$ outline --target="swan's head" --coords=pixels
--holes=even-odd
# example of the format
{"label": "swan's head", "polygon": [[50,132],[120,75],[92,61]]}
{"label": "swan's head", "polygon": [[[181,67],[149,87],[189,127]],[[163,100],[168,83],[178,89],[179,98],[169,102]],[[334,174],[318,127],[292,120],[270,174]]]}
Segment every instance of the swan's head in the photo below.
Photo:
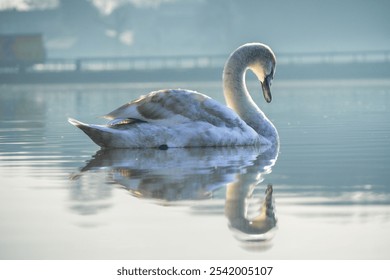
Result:
{"label": "swan's head", "polygon": [[[274,76],[276,65],[276,59],[274,54],[270,47],[261,43],[250,43],[241,46],[231,54],[224,68],[224,79],[225,89],[227,92],[238,84],[242,84],[243,80],[245,80],[245,73],[248,68],[253,71],[259,80],[262,86],[262,89],[265,100],[269,103],[272,99],[270,88]],[[235,107],[232,103],[231,106]]]}
{"label": "swan's head", "polygon": [[266,45],[259,43],[251,43],[243,46],[240,48],[247,48],[248,52],[247,60],[248,68],[252,70],[256,75],[261,83],[264,97],[269,104],[272,100],[271,90],[270,89],[274,75],[276,66],[276,58],[271,48]]}

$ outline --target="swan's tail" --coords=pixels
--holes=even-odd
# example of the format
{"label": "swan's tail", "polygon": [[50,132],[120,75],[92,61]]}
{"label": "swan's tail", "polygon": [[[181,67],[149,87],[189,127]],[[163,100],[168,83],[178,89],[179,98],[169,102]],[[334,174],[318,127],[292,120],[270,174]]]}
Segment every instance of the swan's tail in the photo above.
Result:
{"label": "swan's tail", "polygon": [[107,130],[107,127],[103,126],[86,124],[72,118],[68,118],[68,122],[73,125],[79,128],[86,134],[90,137],[92,141],[101,147],[108,147],[109,143],[112,138],[110,134]]}
{"label": "swan's tail", "polygon": [[77,120],[72,118],[68,118],[68,122],[73,125],[80,128],[80,127],[84,126],[88,126],[87,125]]}

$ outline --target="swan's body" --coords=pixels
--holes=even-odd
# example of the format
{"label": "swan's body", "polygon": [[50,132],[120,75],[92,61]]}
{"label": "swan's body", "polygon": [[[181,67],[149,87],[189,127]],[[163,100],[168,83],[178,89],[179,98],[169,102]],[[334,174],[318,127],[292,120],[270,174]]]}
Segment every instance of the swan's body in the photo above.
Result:
{"label": "swan's body", "polygon": [[262,85],[264,96],[267,102],[271,102],[270,84],[273,77],[275,66],[275,57],[270,48],[262,44],[255,43],[242,46],[232,53],[225,66],[223,75],[224,85],[224,92],[228,107],[223,105],[203,94],[188,90],[163,90],[152,92],[120,107],[104,117],[111,120],[107,125],[94,125],[84,124],[73,119],[69,119],[70,123],[80,128],[98,145],[106,148],[193,147],[251,145],[273,145],[278,143],[278,135],[276,129],[254,102],[248,92],[245,85],[245,74],[247,69],[251,69],[258,77]]}

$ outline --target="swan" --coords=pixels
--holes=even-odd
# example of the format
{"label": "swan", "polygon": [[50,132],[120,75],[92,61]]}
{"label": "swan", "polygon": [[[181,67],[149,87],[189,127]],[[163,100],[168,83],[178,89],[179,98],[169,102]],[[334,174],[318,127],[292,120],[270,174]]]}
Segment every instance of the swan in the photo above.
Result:
{"label": "swan", "polygon": [[245,78],[246,71],[250,69],[259,79],[266,102],[270,103],[272,99],[270,88],[274,76],[276,64],[276,58],[270,47],[261,43],[248,43],[237,48],[229,57],[224,67],[223,74],[223,88],[226,102],[226,106],[203,94],[195,91],[182,89],[170,89],[155,91],[143,96],[124,105],[104,116],[109,122],[105,125],[86,124],[71,118],[67,119],[71,124],[79,128],[89,136],[95,143],[103,148],[156,148],[165,149],[173,147],[208,147],[257,145],[272,146],[277,145],[279,137],[276,128],[272,123],[254,102],[246,87]]}

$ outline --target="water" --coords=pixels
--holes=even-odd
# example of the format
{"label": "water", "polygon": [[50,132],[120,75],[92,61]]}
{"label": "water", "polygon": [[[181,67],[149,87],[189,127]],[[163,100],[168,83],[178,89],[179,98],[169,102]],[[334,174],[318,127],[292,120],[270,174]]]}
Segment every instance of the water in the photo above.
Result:
{"label": "water", "polygon": [[[366,81],[275,81],[273,88],[274,102],[270,105],[264,103],[259,94],[256,99],[278,128],[281,141],[280,150],[264,152],[253,147],[242,148],[101,151],[82,132],[67,123],[67,117],[74,117],[85,122],[104,123],[100,116],[138,96],[154,89],[173,87],[191,88],[205,93],[223,102],[219,83],[61,85],[1,86],[0,91],[0,259],[390,259],[390,253],[390,99],[390,81]],[[261,89],[251,83],[250,88],[255,94]]]}

